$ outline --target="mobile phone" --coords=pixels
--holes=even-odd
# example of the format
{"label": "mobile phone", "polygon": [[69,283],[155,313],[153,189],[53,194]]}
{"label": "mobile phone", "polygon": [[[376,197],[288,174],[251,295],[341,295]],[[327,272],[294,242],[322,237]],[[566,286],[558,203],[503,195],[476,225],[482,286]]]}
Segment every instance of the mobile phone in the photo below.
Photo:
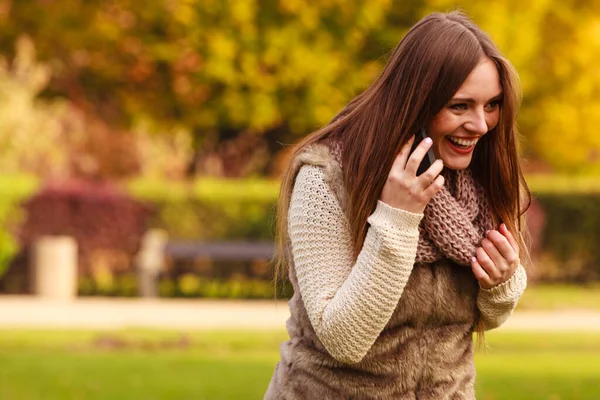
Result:
{"label": "mobile phone", "polygon": [[[435,156],[433,150],[433,146],[430,148],[420,164],[417,171],[417,176],[421,175],[424,172],[432,165],[435,160]],[[410,153],[411,155],[421,141],[427,137],[425,128],[421,128],[419,134],[415,135],[415,139],[411,149]]]}

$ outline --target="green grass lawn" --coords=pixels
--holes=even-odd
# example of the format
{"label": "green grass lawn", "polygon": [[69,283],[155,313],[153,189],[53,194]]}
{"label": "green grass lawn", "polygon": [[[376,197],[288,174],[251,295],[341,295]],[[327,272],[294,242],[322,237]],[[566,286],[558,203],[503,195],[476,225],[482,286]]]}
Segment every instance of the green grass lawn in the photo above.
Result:
{"label": "green grass lawn", "polygon": [[[197,332],[181,334],[171,332],[141,331],[94,332],[88,331],[40,331],[0,330],[0,400],[107,399],[261,399],[279,357],[278,345],[288,337],[283,331],[251,332]],[[600,398],[600,333],[545,334],[492,332],[487,335],[489,349],[476,355],[478,373],[477,388],[478,398],[483,400],[586,399],[595,400]]]}

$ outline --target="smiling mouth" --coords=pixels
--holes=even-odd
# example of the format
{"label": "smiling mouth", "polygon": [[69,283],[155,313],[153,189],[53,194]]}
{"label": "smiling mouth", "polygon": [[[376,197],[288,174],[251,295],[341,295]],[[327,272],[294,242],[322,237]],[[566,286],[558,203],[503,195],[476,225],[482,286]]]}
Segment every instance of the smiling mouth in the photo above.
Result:
{"label": "smiling mouth", "polygon": [[452,137],[446,136],[445,139],[447,139],[449,146],[453,152],[463,155],[467,155],[471,153],[475,147],[476,142],[477,144],[478,138],[469,140]]}
{"label": "smiling mouth", "polygon": [[478,139],[479,138],[473,139],[467,139],[448,136],[447,135],[447,139],[454,145],[458,147],[463,149],[467,149],[473,146],[477,143]]}

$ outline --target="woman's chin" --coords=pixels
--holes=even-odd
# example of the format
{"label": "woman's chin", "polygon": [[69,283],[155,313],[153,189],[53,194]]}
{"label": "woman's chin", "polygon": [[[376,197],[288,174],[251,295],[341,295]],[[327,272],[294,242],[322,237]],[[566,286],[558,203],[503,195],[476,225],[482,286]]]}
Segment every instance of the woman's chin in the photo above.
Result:
{"label": "woman's chin", "polygon": [[472,158],[473,157],[470,156],[466,157],[445,157],[442,159],[444,163],[444,168],[448,168],[454,170],[463,170],[467,168],[470,164]]}

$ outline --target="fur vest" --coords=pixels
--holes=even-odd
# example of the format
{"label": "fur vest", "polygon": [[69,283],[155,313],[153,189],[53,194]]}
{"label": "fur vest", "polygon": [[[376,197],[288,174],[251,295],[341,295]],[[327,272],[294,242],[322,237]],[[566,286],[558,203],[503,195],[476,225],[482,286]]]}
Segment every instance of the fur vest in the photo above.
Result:
{"label": "fur vest", "polygon": [[[293,260],[290,260],[289,277],[295,291],[289,303],[291,315],[286,325],[290,339],[280,346],[281,360],[277,365],[265,397],[270,400],[380,399],[473,399],[475,372],[472,336],[478,314],[476,303],[479,285],[471,270],[445,258],[431,263],[416,263],[400,299],[389,321],[364,358],[356,364],[345,364],[333,358],[321,343],[312,326],[300,295]],[[303,164],[320,166],[324,171],[326,181],[344,209],[347,203],[346,192],[343,183],[341,166],[328,147],[322,144],[316,144],[309,147],[292,162],[296,173]]]}

